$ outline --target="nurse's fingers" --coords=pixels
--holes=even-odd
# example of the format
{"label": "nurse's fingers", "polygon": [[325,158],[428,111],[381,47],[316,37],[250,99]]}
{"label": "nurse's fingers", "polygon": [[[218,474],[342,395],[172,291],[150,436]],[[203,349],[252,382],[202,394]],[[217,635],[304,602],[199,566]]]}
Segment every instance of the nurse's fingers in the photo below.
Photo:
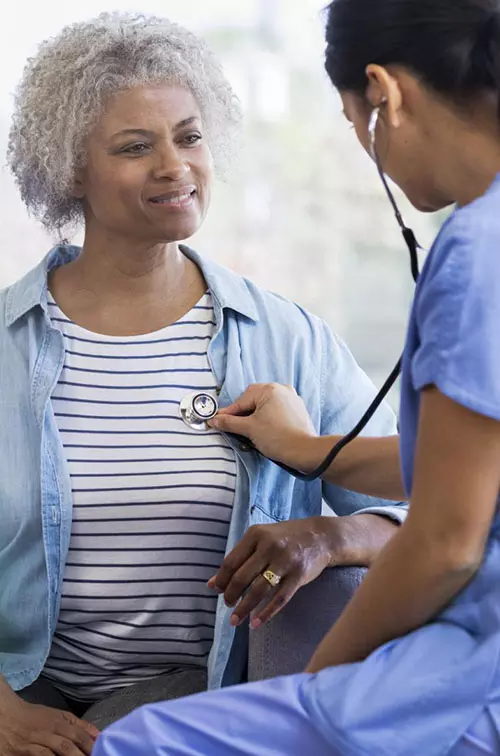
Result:
{"label": "nurse's fingers", "polygon": [[256,410],[259,397],[260,397],[265,386],[265,384],[253,384],[233,403],[227,407],[220,409],[218,415],[237,415],[250,414]]}

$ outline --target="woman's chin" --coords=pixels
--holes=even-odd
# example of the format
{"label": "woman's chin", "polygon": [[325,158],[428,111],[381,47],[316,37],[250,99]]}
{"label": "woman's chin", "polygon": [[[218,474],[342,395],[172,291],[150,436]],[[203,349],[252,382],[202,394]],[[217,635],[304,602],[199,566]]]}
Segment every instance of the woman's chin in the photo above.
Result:
{"label": "woman's chin", "polygon": [[200,228],[202,224],[196,223],[187,223],[183,224],[177,224],[174,226],[165,226],[158,228],[157,225],[153,230],[152,228],[154,236],[162,243],[171,242],[178,242],[185,241],[192,237]]}

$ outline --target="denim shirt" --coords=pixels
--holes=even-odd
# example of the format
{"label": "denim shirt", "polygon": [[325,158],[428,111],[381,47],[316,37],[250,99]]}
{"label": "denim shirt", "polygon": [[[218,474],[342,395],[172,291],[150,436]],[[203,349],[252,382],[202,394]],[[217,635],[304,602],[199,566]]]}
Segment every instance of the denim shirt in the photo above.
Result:
{"label": "denim shirt", "polygon": [[[30,274],[0,293],[0,670],[15,691],[30,685],[40,674],[48,656],[59,613],[60,595],[72,524],[72,491],[68,470],[50,399],[65,361],[62,334],[51,325],[47,310],[47,271],[75,258],[81,250],[72,246],[56,247]],[[359,419],[374,395],[374,388],[342,342],[321,321],[294,304],[203,258],[184,246],[181,250],[200,267],[213,299],[217,329],[209,347],[209,358],[219,389],[221,407],[230,404],[253,382],[276,382],[293,385],[304,400],[318,434],[345,434]],[[372,511],[403,521],[407,506],[371,499],[318,481],[302,483],[230,437],[237,458],[237,482],[227,549],[228,553],[251,525],[321,515],[323,498],[338,516]],[[236,631],[229,625],[231,612],[220,597],[208,667],[210,688],[238,682],[244,677],[249,633],[244,625]],[[396,432],[394,415],[386,405],[377,412],[366,433],[382,436]]]}

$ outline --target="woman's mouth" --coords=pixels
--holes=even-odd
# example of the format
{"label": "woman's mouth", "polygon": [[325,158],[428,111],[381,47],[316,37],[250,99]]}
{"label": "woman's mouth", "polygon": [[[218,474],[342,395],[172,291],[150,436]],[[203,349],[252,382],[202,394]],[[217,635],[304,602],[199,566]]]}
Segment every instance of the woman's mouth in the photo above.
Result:
{"label": "woman's mouth", "polygon": [[192,186],[187,186],[175,192],[169,192],[150,198],[149,201],[153,205],[167,209],[187,209],[193,205],[197,194],[196,187]]}

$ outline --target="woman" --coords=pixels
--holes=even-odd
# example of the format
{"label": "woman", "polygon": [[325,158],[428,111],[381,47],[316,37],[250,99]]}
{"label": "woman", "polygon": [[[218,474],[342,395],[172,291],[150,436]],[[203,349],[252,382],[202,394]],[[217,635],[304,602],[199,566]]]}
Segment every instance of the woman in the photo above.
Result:
{"label": "woman", "polygon": [[[333,564],[370,564],[404,516],[404,508],[342,492],[333,486],[301,485],[237,441],[213,429],[195,430],[180,417],[180,401],[199,390],[229,405],[255,380],[273,380],[293,385],[305,399],[316,431],[344,433],[374,391],[343,345],[317,319],[177,244],[197,231],[209,208],[213,166],[226,161],[239,123],[239,107],[219,67],[200,39],[162,19],[107,14],[93,21],[71,26],[43,46],[27,68],[17,96],[10,140],[9,161],[28,209],[59,234],[82,223],[83,248],[59,244],[35,270],[0,295],[0,522],[0,705],[0,752],[5,756],[43,748],[54,754],[89,753],[96,733],[74,715],[104,725],[143,703],[183,695],[244,679],[249,613],[258,606],[254,625],[269,618],[296,590]],[[393,432],[393,418],[387,407],[371,430],[376,434]],[[320,517],[323,495],[339,516],[364,511],[359,517]],[[265,571],[278,560],[283,583],[273,595],[274,577]]]}
{"label": "woman", "polygon": [[[343,101],[345,113],[364,148],[370,147],[369,126],[374,110],[380,109],[374,142],[384,170],[398,183],[415,206],[427,212],[458,204],[437,238],[418,283],[404,355],[400,426],[401,477],[395,440],[360,439],[345,450],[326,478],[376,495],[399,496],[402,485],[411,497],[409,517],[371,569],[357,594],[318,649],[305,674],[146,708],[110,729],[96,746],[96,756],[181,755],[310,754],[317,756],[468,756],[500,753],[500,603],[498,599],[500,571],[500,522],[498,514],[500,479],[500,351],[498,329],[500,318],[500,127],[500,6],[497,0],[334,0],[328,10],[326,68]],[[336,440],[311,435],[306,411],[292,390],[257,385],[220,416],[214,427],[248,435],[262,452],[297,468],[314,469]]]}

